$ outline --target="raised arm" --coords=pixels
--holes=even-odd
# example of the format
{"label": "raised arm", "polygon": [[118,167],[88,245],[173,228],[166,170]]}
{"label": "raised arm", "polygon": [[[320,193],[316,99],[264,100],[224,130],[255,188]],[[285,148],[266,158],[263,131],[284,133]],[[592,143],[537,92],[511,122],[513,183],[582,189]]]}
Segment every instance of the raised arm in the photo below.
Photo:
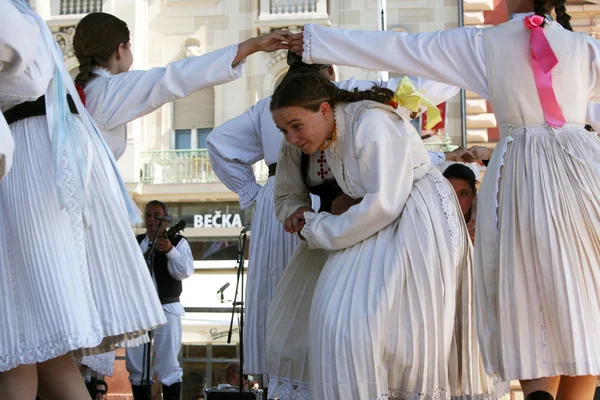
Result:
{"label": "raised arm", "polygon": [[[111,130],[123,124],[134,120],[150,113],[169,102],[186,97],[194,92],[204,88],[221,84],[231,81],[240,77],[242,73],[242,66],[231,67],[232,62],[237,53],[237,44],[199,56],[187,58],[170,64],[163,68],[153,68],[147,71],[131,71],[115,75],[109,78],[101,77],[96,79],[108,79],[108,84],[103,87],[103,93],[100,94],[101,114],[95,116],[106,129]],[[100,84],[94,80],[89,85],[89,90],[94,90],[94,84]]]}
{"label": "raised arm", "polygon": [[303,60],[308,63],[326,63],[408,74],[425,78],[470,90],[486,98],[488,93],[482,32],[480,28],[462,28],[426,33],[412,34],[390,31],[352,31],[335,29],[311,24],[305,26],[304,32],[293,36],[291,44],[293,51],[303,50]]}
{"label": "raised arm", "polygon": [[189,58],[171,63],[165,68],[154,68],[148,71],[132,71],[115,75],[111,78],[103,95],[102,120],[105,128],[111,130],[120,125],[143,116],[155,110],[164,104],[187,96],[203,88],[223,84],[241,77],[243,60],[249,55],[259,51],[273,51],[287,48],[287,32],[276,31],[269,34],[248,40],[238,45],[234,45],[199,56]]}
{"label": "raised arm", "polygon": [[260,109],[266,105],[267,109],[270,100],[264,98],[243,114],[226,122],[212,131],[209,135],[207,141],[207,146],[212,168],[217,176],[229,189],[238,194],[241,208],[246,209],[252,205],[261,187],[256,181],[252,165],[264,158],[263,148],[259,133],[260,125]]}
{"label": "raised arm", "polygon": [[346,248],[356,244],[381,230],[400,216],[413,185],[413,161],[411,149],[411,138],[404,126],[408,122],[400,121],[400,117],[385,110],[370,110],[359,119],[356,138],[370,138],[357,141],[358,150],[357,157],[361,160],[358,179],[367,192],[360,203],[349,208],[344,214],[337,216],[326,213],[305,213],[306,223],[301,233],[311,248],[320,248],[330,250],[336,250]]}
{"label": "raised arm", "polygon": [[283,222],[300,207],[311,207],[311,202],[309,190],[302,176],[301,167],[301,150],[294,146],[284,141],[281,148],[277,166],[274,191],[275,213],[279,221]]}

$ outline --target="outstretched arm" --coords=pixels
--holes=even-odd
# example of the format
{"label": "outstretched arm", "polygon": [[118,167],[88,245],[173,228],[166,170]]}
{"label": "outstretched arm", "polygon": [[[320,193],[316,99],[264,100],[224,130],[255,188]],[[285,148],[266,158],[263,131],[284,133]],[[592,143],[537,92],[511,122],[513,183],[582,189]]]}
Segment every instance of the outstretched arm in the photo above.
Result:
{"label": "outstretched arm", "polygon": [[258,51],[272,51],[288,47],[283,41],[287,36],[279,31],[270,34],[249,40],[238,45],[234,45],[199,56],[192,57],[171,63],[163,68],[154,68],[147,71],[131,71],[115,75],[111,78],[102,96],[103,101],[102,114],[102,124],[106,129],[111,130],[122,124],[126,123],[148,114],[169,102],[186,97],[201,89],[226,83],[240,77],[242,73],[242,62],[245,57]]}
{"label": "outstretched arm", "polygon": [[470,90],[486,98],[488,94],[482,31],[478,28],[462,28],[427,33],[411,34],[389,31],[359,31],[341,30],[311,24],[305,26],[305,32],[293,35],[290,44],[292,51],[303,55],[303,60],[308,63],[325,63],[350,66],[375,70],[381,70],[418,76]]}

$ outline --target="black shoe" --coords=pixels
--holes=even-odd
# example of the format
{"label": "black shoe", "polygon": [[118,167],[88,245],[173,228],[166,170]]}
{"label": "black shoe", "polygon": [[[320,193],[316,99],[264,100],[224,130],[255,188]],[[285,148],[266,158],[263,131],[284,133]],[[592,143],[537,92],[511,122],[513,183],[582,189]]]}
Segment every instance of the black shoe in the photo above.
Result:
{"label": "black shoe", "polygon": [[182,387],[182,383],[180,382],[176,382],[169,386],[167,386],[163,384],[162,386],[163,396],[163,400],[180,400],[181,396]]}
{"label": "black shoe", "polygon": [[531,393],[527,396],[526,400],[554,400],[554,398],[550,393],[543,391],[536,391]]}
{"label": "black shoe", "polygon": [[134,400],[151,400],[151,386],[149,385],[132,385],[132,389],[133,395]]}

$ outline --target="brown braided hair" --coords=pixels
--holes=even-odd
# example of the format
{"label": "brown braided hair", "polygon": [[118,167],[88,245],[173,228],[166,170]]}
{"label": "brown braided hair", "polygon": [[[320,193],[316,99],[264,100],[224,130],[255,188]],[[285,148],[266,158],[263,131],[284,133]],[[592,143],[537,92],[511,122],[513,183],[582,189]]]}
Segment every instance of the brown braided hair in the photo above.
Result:
{"label": "brown braided hair", "polygon": [[339,103],[348,103],[366,100],[370,100],[385,104],[391,101],[394,92],[389,89],[381,87],[375,84],[371,89],[362,91],[349,91],[337,88],[332,82],[316,71],[303,70],[287,75],[275,91],[271,99],[270,110],[273,111],[285,107],[301,107],[311,111],[318,111],[319,107],[323,102],[327,102],[333,107]]}
{"label": "brown braided hair", "polygon": [[[546,0],[534,0],[534,10],[535,14],[544,18],[548,15],[550,10],[548,6],[551,6],[554,10],[556,14],[556,21],[564,28],[570,31],[573,31],[572,27],[570,23],[571,17],[567,13],[565,4],[567,0],[555,0],[550,3]],[[545,24],[545,20],[541,27],[544,27],[546,23]]]}
{"label": "brown braided hair", "polygon": [[570,31],[574,31],[570,23],[571,17],[566,11],[566,5],[565,7],[566,0],[557,0],[553,3],[556,16],[556,21],[564,28]]}
{"label": "brown braided hair", "polygon": [[127,45],[130,40],[130,33],[126,23],[118,18],[110,14],[99,12],[89,14],[82,19],[77,26],[73,41],[73,46],[75,54],[79,62],[79,73],[75,79],[75,83],[83,87],[92,79],[96,76],[91,69],[96,66],[105,66],[121,44]]}

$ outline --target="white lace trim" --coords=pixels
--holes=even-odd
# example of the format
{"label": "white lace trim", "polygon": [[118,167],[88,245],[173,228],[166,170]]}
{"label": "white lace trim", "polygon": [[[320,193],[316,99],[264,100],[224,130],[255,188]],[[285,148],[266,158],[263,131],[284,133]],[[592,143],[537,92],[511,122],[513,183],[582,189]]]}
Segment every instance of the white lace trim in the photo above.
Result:
{"label": "white lace trim", "polygon": [[[98,345],[102,340],[102,335],[95,333],[77,333],[64,336],[59,339],[48,342],[36,347],[24,349],[12,354],[6,356],[0,357],[0,372],[6,371],[14,368],[19,365],[40,363],[63,355],[75,349],[82,348],[92,348]],[[21,334],[18,335],[21,339]]]}
{"label": "white lace trim", "polygon": [[80,360],[78,360],[78,364],[84,365],[88,367],[95,372],[107,376],[112,376],[114,367],[115,355],[115,351],[99,354],[84,357]]}
{"label": "white lace trim", "polygon": [[262,186],[255,182],[245,185],[238,193],[240,206],[243,210],[250,208],[255,201],[257,196],[261,190]]}
{"label": "white lace trim", "polygon": [[513,136],[508,136],[502,146],[500,154],[501,161],[498,169],[497,174],[495,181],[494,194],[494,205],[493,224],[496,236],[498,238],[499,230],[499,219],[498,215],[499,207],[499,197],[498,199],[499,191],[499,184],[501,177],[501,175],[505,162],[504,163],[505,154],[508,148],[508,144],[515,140],[511,137]]}
{"label": "white lace trim", "polygon": [[111,77],[113,76],[112,72],[105,68],[100,66],[94,66],[92,70],[92,72],[98,75],[98,76]]}
{"label": "white lace trim", "polygon": [[454,272],[456,267],[461,261],[461,252],[459,252],[460,234],[459,235],[460,230],[458,224],[458,214],[452,198],[452,194],[450,191],[449,185],[446,180],[438,169],[434,167],[430,171],[430,173],[442,202],[443,210],[445,218],[446,231],[450,244],[450,250],[452,255],[453,265],[453,270]]}
{"label": "white lace trim", "polygon": [[451,398],[450,391],[448,388],[439,387],[434,389],[421,391],[402,389],[391,389],[386,393],[381,394],[376,398],[371,398],[368,400],[446,400]]}
{"label": "white lace trim", "polygon": [[308,24],[304,26],[303,41],[303,52],[302,56],[305,63],[310,64],[314,63],[311,52],[311,41],[312,29],[312,25]]}
{"label": "white lace trim", "polygon": [[310,384],[305,382],[291,380],[287,378],[279,377],[272,375],[270,377],[268,389],[268,399],[278,398],[280,400],[311,400]]}
{"label": "white lace trim", "polygon": [[319,214],[314,212],[308,212],[308,211],[304,213],[305,223],[305,224],[300,233],[300,237],[308,242],[310,248],[311,247],[312,248],[311,244],[314,243],[314,236],[311,230],[310,226]]}

